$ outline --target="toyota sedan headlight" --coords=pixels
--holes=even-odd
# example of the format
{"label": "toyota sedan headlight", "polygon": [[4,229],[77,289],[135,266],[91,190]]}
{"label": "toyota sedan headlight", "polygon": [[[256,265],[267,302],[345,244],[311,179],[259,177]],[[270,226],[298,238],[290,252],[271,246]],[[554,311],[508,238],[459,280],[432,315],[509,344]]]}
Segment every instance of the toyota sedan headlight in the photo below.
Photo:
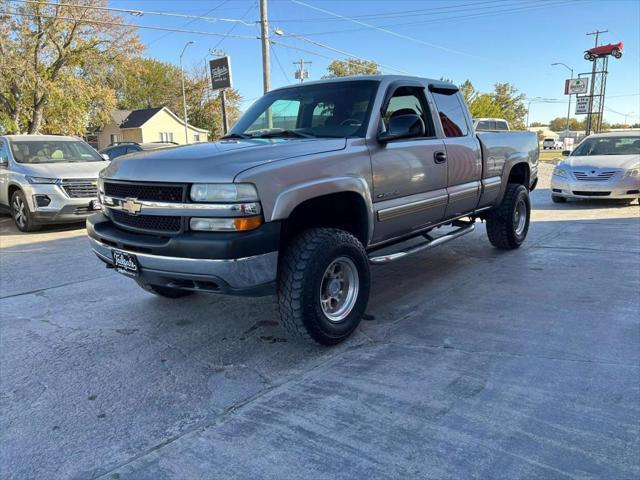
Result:
{"label": "toyota sedan headlight", "polygon": [[29,183],[34,184],[54,184],[58,183],[58,179],[56,178],[36,177],[27,175],[26,178]]}
{"label": "toyota sedan headlight", "polygon": [[193,184],[191,188],[190,195],[191,200],[195,202],[207,202],[211,203],[220,202],[250,202],[258,200],[258,194],[256,188],[251,184]]}
{"label": "toyota sedan headlight", "polygon": [[566,169],[563,167],[559,165],[557,165],[554,170],[553,172],[553,176],[562,177],[562,178],[566,178],[568,177],[568,173]]}
{"label": "toyota sedan headlight", "polygon": [[625,179],[627,177],[636,177],[640,176],[640,164],[635,164],[637,165],[633,165],[630,169],[627,169],[624,175]]}

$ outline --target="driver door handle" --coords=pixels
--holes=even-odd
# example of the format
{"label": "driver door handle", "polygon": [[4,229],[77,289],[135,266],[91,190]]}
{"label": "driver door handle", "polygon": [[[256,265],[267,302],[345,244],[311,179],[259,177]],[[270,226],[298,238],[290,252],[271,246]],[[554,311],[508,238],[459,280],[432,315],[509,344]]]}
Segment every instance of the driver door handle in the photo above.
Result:
{"label": "driver door handle", "polygon": [[441,164],[446,162],[447,161],[447,157],[446,152],[442,151],[438,151],[434,152],[434,162],[437,164]]}

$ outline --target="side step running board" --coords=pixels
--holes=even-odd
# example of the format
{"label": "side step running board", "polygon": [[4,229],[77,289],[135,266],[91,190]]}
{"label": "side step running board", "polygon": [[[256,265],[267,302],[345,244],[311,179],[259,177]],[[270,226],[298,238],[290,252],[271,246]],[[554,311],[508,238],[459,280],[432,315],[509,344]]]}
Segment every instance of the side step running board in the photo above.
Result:
{"label": "side step running board", "polygon": [[403,258],[412,254],[436,247],[457,238],[474,231],[475,225],[471,223],[442,236],[411,247],[409,249],[386,255],[370,257],[368,261],[372,264],[384,264]]}

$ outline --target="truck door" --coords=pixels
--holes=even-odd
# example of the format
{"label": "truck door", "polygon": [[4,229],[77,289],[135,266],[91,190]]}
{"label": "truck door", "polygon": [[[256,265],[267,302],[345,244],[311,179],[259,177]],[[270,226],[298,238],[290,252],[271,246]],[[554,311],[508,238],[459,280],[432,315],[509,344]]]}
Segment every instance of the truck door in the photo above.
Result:
{"label": "truck door", "polygon": [[482,158],[480,145],[471,127],[472,123],[466,107],[458,90],[453,88],[438,88],[431,87],[430,90],[433,97],[444,136],[444,142],[446,150],[446,161],[448,168],[447,191],[449,199],[445,214],[446,219],[467,213],[475,209],[478,203],[480,192],[480,183],[482,172]]}
{"label": "truck door", "polygon": [[390,118],[397,115],[414,114],[420,115],[425,124],[425,136],[392,141],[384,144],[374,143],[370,148],[373,174],[373,196],[376,219],[373,243],[377,243],[418,230],[441,220],[444,214],[447,200],[446,187],[447,165],[439,160],[444,152],[443,140],[436,137],[434,124],[425,94],[425,86],[418,82],[403,81],[392,83],[387,92],[380,113],[380,130],[385,131]]}

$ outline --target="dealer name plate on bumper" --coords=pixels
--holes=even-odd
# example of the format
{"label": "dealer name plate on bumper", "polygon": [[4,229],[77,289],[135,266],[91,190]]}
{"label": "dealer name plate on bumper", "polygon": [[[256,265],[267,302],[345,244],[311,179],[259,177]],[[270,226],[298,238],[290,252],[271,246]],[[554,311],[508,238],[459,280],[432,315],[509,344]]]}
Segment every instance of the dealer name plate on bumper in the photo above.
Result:
{"label": "dealer name plate on bumper", "polygon": [[112,252],[112,257],[114,262],[114,266],[116,270],[120,273],[131,276],[137,276],[139,273],[139,269],[138,262],[136,256],[129,253],[113,249]]}

